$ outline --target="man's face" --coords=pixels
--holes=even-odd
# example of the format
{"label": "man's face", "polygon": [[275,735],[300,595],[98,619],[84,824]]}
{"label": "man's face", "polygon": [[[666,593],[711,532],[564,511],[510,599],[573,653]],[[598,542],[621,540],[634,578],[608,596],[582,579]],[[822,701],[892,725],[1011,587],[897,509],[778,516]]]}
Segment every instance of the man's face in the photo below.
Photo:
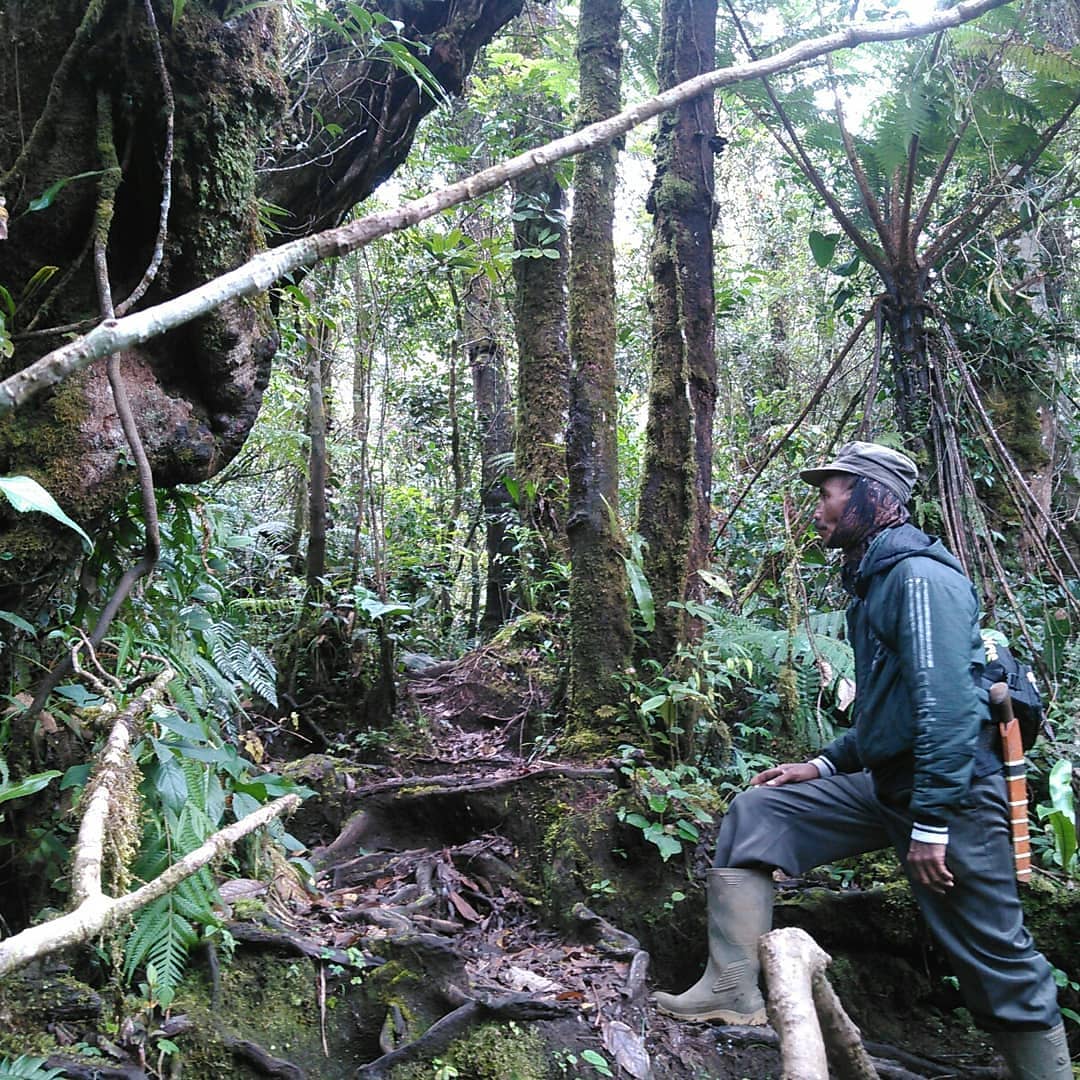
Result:
{"label": "man's face", "polygon": [[824,547],[828,548],[840,546],[833,541],[839,523],[849,500],[852,486],[852,477],[842,474],[836,474],[831,476],[827,476],[820,486],[818,502],[813,517],[814,528],[818,533]]}

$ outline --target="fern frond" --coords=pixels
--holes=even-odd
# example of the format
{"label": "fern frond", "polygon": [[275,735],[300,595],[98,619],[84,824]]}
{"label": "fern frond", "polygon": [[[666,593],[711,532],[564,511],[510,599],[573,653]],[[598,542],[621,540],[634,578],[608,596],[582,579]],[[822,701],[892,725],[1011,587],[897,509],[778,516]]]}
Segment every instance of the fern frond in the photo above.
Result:
{"label": "fern frond", "polygon": [[197,942],[199,936],[191,922],[178,911],[174,895],[170,894],[155,901],[139,912],[135,918],[135,926],[125,946],[124,974],[127,979],[132,979],[138,970],[152,963],[156,970],[160,985],[175,989],[181,980],[189,951]]}

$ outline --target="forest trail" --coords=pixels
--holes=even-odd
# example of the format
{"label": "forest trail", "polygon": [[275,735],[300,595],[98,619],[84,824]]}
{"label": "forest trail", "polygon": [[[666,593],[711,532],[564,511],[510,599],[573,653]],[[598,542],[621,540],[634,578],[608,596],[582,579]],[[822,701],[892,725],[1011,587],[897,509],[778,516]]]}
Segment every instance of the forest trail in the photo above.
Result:
{"label": "forest trail", "polygon": [[[318,1018],[308,1032],[323,1050],[322,1060],[276,1057],[251,1023],[242,1035],[231,1035],[231,1049],[260,1075],[342,1077],[587,1078],[606,1076],[659,1080],[768,1080],[781,1074],[773,1030],[682,1024],[658,1013],[649,1002],[649,955],[638,938],[617,924],[634,913],[620,902],[623,882],[578,880],[581,863],[553,837],[550,810],[576,815],[568,831],[589,832],[589,811],[607,803],[619,786],[617,762],[592,769],[546,758],[544,739],[526,740],[528,720],[546,707],[548,695],[496,650],[480,649],[455,662],[432,665],[410,678],[405,692],[427,730],[426,750],[364,767],[361,778],[325,761],[325,790],[310,798],[291,828],[310,845],[318,892],[250,883],[267,901],[252,921],[231,921],[228,928],[242,945],[308,957],[313,967]],[[888,1047],[873,1046],[881,1077],[1000,1077],[992,1067],[962,1071]],[[329,996],[347,999],[350,1007],[327,1010]],[[321,784],[307,762],[306,783]]]}

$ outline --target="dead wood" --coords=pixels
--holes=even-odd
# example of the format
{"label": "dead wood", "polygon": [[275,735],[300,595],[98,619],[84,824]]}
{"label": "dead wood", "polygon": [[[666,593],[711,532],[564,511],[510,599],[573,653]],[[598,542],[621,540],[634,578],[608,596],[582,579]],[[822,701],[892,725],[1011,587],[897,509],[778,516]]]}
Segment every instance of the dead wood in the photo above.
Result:
{"label": "dead wood", "polygon": [[149,1080],[148,1075],[142,1068],[135,1066],[112,1066],[96,1063],[88,1064],[87,1061],[55,1053],[47,1058],[46,1063],[47,1068],[63,1070],[63,1075],[71,1080]]}
{"label": "dead wood", "polygon": [[247,922],[232,922],[227,925],[228,932],[238,941],[252,945],[300,955],[360,970],[380,966],[384,961],[380,958],[361,953],[355,949],[347,951],[328,947],[322,943],[290,931],[260,926]]}
{"label": "dead wood", "polygon": [[596,946],[600,953],[619,959],[633,959],[641,950],[641,944],[633,935],[621,930],[595,913],[584,904],[579,902],[571,909],[583,938]]}
{"label": "dead wood", "polygon": [[463,1035],[473,1025],[487,1019],[526,1021],[561,1018],[576,1010],[568,1003],[538,999],[528,994],[514,994],[497,997],[470,997],[460,994],[464,1003],[436,1022],[419,1038],[359,1068],[355,1075],[363,1080],[384,1080],[394,1067],[418,1060],[430,1060],[444,1052],[449,1045]]}
{"label": "dead wood", "polygon": [[857,1030],[827,983],[825,969],[831,959],[806,932],[795,928],[774,930],[761,938],[759,949],[769,991],[767,1007],[769,1018],[780,1039],[783,1080],[829,1080],[829,1059],[843,1080],[874,1080],[878,1075],[863,1046]]}
{"label": "dead wood", "polygon": [[275,1057],[255,1042],[226,1034],[221,1038],[225,1046],[236,1056],[254,1067],[264,1076],[282,1078],[282,1080],[307,1080],[305,1071],[287,1060]]}
{"label": "dead wood", "polygon": [[639,1005],[645,1000],[646,990],[646,983],[650,959],[649,953],[640,949],[632,958],[626,980],[620,992],[627,1000],[628,1005],[633,1006]]}
{"label": "dead wood", "polygon": [[[885,1044],[873,1043],[866,1046],[873,1051],[872,1063],[880,1080],[945,1080],[949,1078],[962,1078],[966,1080],[1004,1080],[1004,1074],[996,1068],[968,1067],[958,1068],[910,1054]],[[772,1028],[757,1026],[723,1026],[716,1029],[722,1039],[732,1044],[743,1046],[761,1045],[780,1049],[780,1038]]]}
{"label": "dead wood", "polygon": [[492,776],[487,771],[481,780],[469,775],[447,774],[436,776],[412,776],[379,781],[360,787],[349,793],[350,798],[359,799],[387,793],[399,792],[398,801],[421,799],[443,793],[466,793],[497,790],[525,782],[552,779],[595,779],[614,780],[616,774],[614,768],[596,768],[565,766],[544,766],[537,768],[519,768],[512,773]]}

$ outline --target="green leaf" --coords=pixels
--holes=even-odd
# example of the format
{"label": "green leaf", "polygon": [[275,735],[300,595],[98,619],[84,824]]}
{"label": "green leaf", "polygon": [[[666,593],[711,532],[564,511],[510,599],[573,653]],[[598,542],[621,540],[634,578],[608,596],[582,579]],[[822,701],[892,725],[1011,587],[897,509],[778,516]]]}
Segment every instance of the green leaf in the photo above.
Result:
{"label": "green leaf", "polygon": [[642,569],[638,563],[624,556],[624,561],[631,589],[646,631],[651,633],[655,627],[655,605],[650,585]]}
{"label": "green leaf", "polygon": [[587,1049],[582,1052],[582,1059],[592,1065],[601,1075],[609,1077],[613,1076],[609,1063],[603,1055],[596,1051],[591,1049]]}
{"label": "green leaf", "polygon": [[0,489],[17,512],[39,511],[46,514],[75,531],[82,538],[84,548],[88,554],[93,550],[93,543],[87,533],[60,508],[51,494],[38,483],[29,477],[21,475],[9,477],[0,477]]}
{"label": "green leaf", "polygon": [[12,612],[4,610],[0,610],[0,619],[32,635],[36,635],[36,630],[28,621]]}
{"label": "green leaf", "polygon": [[819,267],[824,268],[828,267],[834,255],[838,243],[841,238],[841,234],[837,233],[824,234],[816,230],[811,230],[808,236],[808,240],[814,260]]}
{"label": "green leaf", "polygon": [[50,770],[45,772],[34,774],[14,783],[7,782],[0,785],[0,803],[2,803],[34,794],[48,785],[53,779],[62,775],[60,771]]}
{"label": "green leaf", "polygon": [[659,834],[648,837],[658,848],[662,861],[666,862],[673,856],[681,853],[682,849],[682,842],[678,839],[672,836],[665,834]]}
{"label": "green leaf", "polygon": [[60,784],[60,789],[65,790],[84,787],[89,777],[91,766],[89,763],[85,763],[69,767],[64,774]]}
{"label": "green leaf", "polygon": [[206,734],[201,725],[182,719],[175,711],[170,711],[154,718],[161,726],[187,739],[197,742],[205,742]]}
{"label": "green leaf", "polygon": [[[164,805],[176,813],[181,813],[188,799],[188,789],[186,777],[180,764],[172,754],[171,750],[166,750],[169,756],[164,760],[159,760],[155,769],[151,770],[154,786]],[[154,739],[155,749],[166,746]]]}
{"label": "green leaf", "polygon": [[80,173],[58,180],[51,185],[39,196],[28,203],[28,212],[36,212],[46,209],[52,205],[60,191],[70,183],[82,179],[95,177],[103,175],[104,170],[97,170]]}

